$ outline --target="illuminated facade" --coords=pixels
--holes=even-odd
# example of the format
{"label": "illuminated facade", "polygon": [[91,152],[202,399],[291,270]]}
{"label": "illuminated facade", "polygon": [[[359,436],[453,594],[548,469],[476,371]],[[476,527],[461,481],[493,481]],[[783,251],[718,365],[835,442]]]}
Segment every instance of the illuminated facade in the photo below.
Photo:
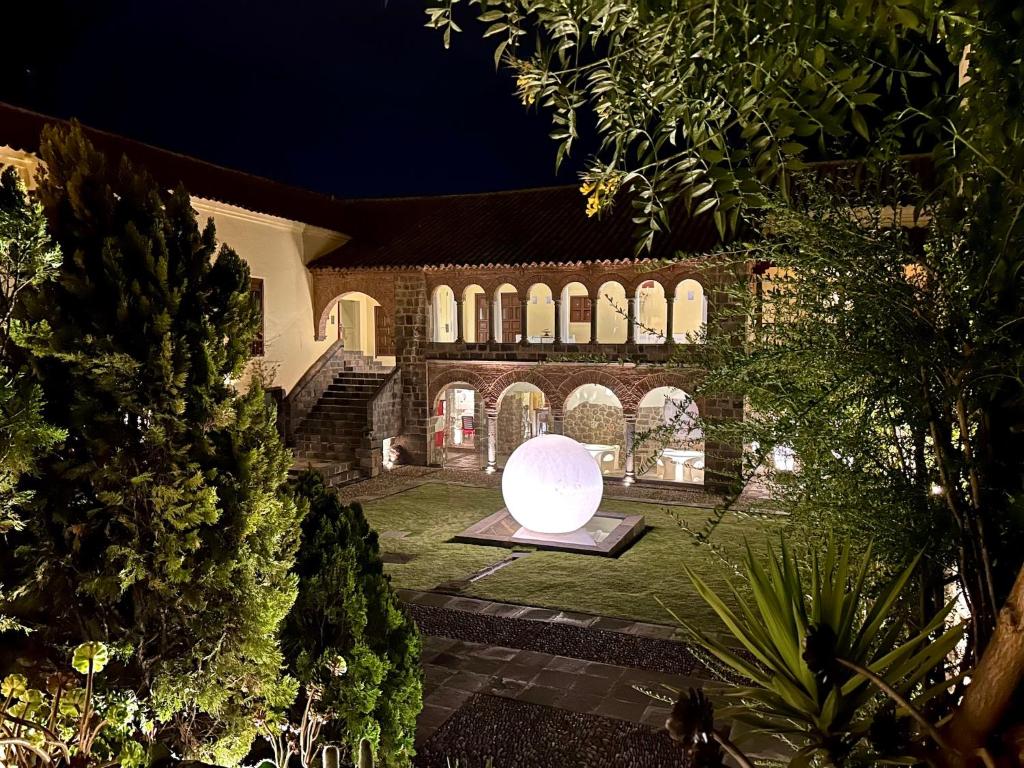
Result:
{"label": "illuminated facade", "polygon": [[[738,476],[739,447],[708,443],[696,421],[702,416],[740,420],[744,404],[733,398],[691,398],[700,380],[699,345],[719,327],[715,322],[730,285],[743,275],[707,256],[718,242],[711,221],[682,215],[648,258],[635,259],[633,213],[625,203],[599,219],[588,219],[580,191],[567,187],[431,198],[337,200],[225,169],[107,134],[89,130],[90,139],[107,154],[125,154],[169,186],[182,182],[191,193],[199,216],[214,218],[219,238],[231,245],[250,266],[254,292],[263,307],[263,332],[255,357],[272,373],[281,405],[282,429],[300,461],[316,464],[337,484],[379,472],[392,461],[454,465],[494,472],[523,441],[545,432],[568,435],[587,446],[606,479],[648,480],[700,486]],[[30,179],[43,116],[0,105],[0,164],[16,164]],[[667,422],[675,425],[672,435],[648,446],[634,437]]]}

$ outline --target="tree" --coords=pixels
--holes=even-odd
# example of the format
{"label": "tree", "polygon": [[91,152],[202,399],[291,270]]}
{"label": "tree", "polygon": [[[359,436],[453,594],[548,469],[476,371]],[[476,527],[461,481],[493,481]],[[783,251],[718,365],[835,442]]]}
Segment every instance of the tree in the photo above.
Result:
{"label": "tree", "polygon": [[301,545],[295,569],[300,581],[298,601],[287,619],[284,638],[293,673],[304,683],[314,685],[321,695],[317,706],[329,715],[325,736],[343,741],[355,755],[362,739],[370,739],[380,765],[397,768],[410,765],[416,724],[422,701],[419,634],[413,620],[404,612],[384,570],[377,539],[358,505],[345,506],[324,485],[319,473],[305,472],[297,485],[297,495],[309,503],[310,511],[303,523]]}
{"label": "tree", "polygon": [[[919,103],[941,104],[956,87],[955,68],[941,42],[954,17],[924,0],[846,0],[828,3],[793,3],[782,0],[642,0],[638,2],[566,3],[555,0],[468,0],[487,27],[484,35],[496,39],[495,62],[505,62],[514,72],[521,101],[550,109],[559,163],[584,132],[596,131],[600,148],[587,165],[583,188],[592,215],[615,202],[617,190],[629,188],[643,226],[637,244],[642,250],[669,224],[665,208],[681,197],[695,214],[711,211],[721,232],[736,231],[743,210],[763,204],[766,186],[788,196],[792,174],[805,168],[809,160],[867,152],[885,155],[900,147],[931,145],[914,131],[922,121],[908,121],[907,107]],[[460,0],[430,3],[428,25],[443,29],[446,45],[458,27],[455,10]]]}
{"label": "tree", "polygon": [[[14,316],[19,312],[22,298],[28,290],[51,279],[59,263],[60,253],[47,236],[42,207],[30,201],[15,169],[9,166],[0,172],[0,537],[19,530],[24,526],[17,508],[28,501],[29,495],[17,488],[22,475],[32,472],[38,455],[58,442],[63,436],[62,432],[46,423],[42,416],[42,400],[39,388],[29,374],[24,356],[17,343],[18,323]],[[0,633],[15,628],[18,624],[3,614],[4,593],[0,587]],[[4,571],[10,563],[0,563]]]}
{"label": "tree", "polygon": [[41,461],[38,481],[25,483],[35,494],[19,552],[25,563],[23,585],[33,598],[22,606],[22,615],[49,649],[97,639],[109,644],[115,657],[107,671],[111,685],[130,686],[147,697],[159,721],[159,736],[178,752],[232,763],[245,755],[255,734],[254,711],[288,705],[295,695],[295,682],[282,676],[278,630],[295,597],[296,580],[291,571],[301,514],[283,486],[291,459],[276,433],[274,410],[256,377],[243,396],[229,383],[241,374],[257,326],[246,264],[228,247],[217,248],[212,221],[200,229],[184,188],[168,192],[125,159],[113,165],[76,128],[44,130],[38,195],[63,258],[56,281],[36,287],[25,300],[25,317],[39,326],[27,339],[31,365],[46,399],[46,418],[68,432],[62,451]]}
{"label": "tree", "polygon": [[[840,466],[850,461],[851,416],[867,417],[869,439],[853,442],[863,455],[870,444],[914,459],[901,473],[879,463],[868,487],[910,504],[905,514],[953,533],[954,571],[971,603],[975,672],[962,704],[944,729],[956,750],[947,763],[963,765],[1000,725],[1024,674],[1024,576],[1020,555],[1001,541],[1020,527],[1024,480],[1019,457],[1024,449],[1024,394],[1021,371],[1024,262],[1024,13],[1016,2],[938,4],[899,0],[829,3],[644,1],[636,3],[562,3],[555,0],[475,0],[518,78],[522,100],[551,108],[560,154],[570,148],[584,115],[591,115],[602,144],[582,187],[594,212],[613,202],[618,189],[634,191],[643,225],[641,249],[668,223],[664,204],[679,195],[697,212],[712,211],[722,234],[736,233],[780,196],[784,210],[794,203],[792,176],[814,159],[860,157],[856,173],[884,184],[886,165],[907,149],[927,151],[936,175],[927,199],[934,228],[925,252],[898,241],[898,226],[865,234],[806,209],[780,238],[798,251],[807,242],[816,254],[779,254],[791,266],[833,253],[827,236],[874,239],[886,252],[855,267],[848,259],[834,269],[820,261],[811,274],[796,277],[799,295],[816,298],[817,331],[801,337],[809,346],[778,354],[768,389],[782,412],[762,412],[776,438],[804,439],[806,476],[818,483],[839,477],[848,502],[853,474]],[[872,287],[882,287],[882,308],[902,310],[887,327],[866,321],[891,319],[864,305],[867,292],[838,271],[865,267]],[[814,365],[826,378],[817,390],[803,366],[818,349],[844,373],[861,364],[851,381]],[[805,408],[799,425],[785,420],[786,376]],[[428,11],[431,24],[454,32],[453,1]],[[920,260],[925,270],[917,286],[902,271]],[[838,361],[839,339],[853,340],[853,359]],[[853,310],[830,299],[837,283],[855,305]],[[943,510],[924,497],[936,475]],[[855,216],[892,200],[889,193],[854,212]],[[829,433],[848,440],[838,449],[826,446]],[[895,440],[879,439],[888,422],[896,428]],[[910,317],[901,303],[906,298],[922,315]],[[746,390],[759,389],[750,366]],[[881,354],[863,354],[873,338]],[[816,495],[839,485],[810,486]]]}

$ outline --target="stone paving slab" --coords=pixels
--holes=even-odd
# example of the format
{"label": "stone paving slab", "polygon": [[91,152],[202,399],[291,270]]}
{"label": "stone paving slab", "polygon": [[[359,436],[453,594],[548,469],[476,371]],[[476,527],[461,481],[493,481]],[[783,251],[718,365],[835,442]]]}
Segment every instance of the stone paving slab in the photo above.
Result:
{"label": "stone paving slab", "polygon": [[616,719],[639,723],[667,717],[668,705],[633,687],[639,685],[671,697],[673,691],[707,683],[684,675],[653,672],[560,656],[451,640],[426,636],[424,640],[425,677],[425,705],[430,707],[430,715],[419,723],[417,737],[419,741],[429,738],[444,721],[443,710],[450,715],[459,709],[473,693],[483,693],[583,713],[595,713]]}
{"label": "stone paving slab", "polygon": [[398,589],[398,595],[402,601],[414,605],[421,605],[476,614],[573,625],[660,639],[668,639],[680,642],[685,632],[676,626],[633,621],[591,614],[528,606],[446,594],[441,592]]}
{"label": "stone paving slab", "polygon": [[[419,627],[422,634],[459,640],[445,649],[447,653],[457,652],[460,643],[466,641],[486,645],[520,649],[589,661],[683,675],[694,675],[710,679],[714,677],[704,664],[702,655],[695,654],[690,645],[672,640],[674,628],[636,623],[630,624],[631,631],[617,631],[550,620],[557,613],[548,611],[548,618],[527,618],[538,614],[527,611],[514,618],[485,613],[480,600],[473,603],[474,611],[454,610],[446,607],[420,603],[407,603],[407,609]],[[425,593],[429,602],[434,602],[436,595]]]}

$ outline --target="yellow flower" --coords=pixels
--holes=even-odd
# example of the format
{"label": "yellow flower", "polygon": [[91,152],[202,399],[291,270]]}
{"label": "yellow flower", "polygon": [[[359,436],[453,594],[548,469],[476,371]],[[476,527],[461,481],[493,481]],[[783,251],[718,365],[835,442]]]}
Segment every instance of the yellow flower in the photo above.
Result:
{"label": "yellow flower", "polygon": [[517,88],[519,92],[522,103],[527,106],[532,105],[536,99],[536,94],[534,90],[530,88],[531,84],[530,78],[523,76],[519,76],[516,82]]}

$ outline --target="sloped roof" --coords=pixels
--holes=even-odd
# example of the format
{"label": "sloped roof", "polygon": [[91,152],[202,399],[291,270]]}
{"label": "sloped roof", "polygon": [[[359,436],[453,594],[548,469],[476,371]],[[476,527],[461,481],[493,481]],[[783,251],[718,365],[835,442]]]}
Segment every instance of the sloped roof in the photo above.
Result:
{"label": "sloped roof", "polygon": [[[95,146],[113,158],[124,154],[168,187],[182,184],[192,195],[337,231],[349,235],[349,241],[308,265],[313,270],[357,268],[431,268],[632,262],[638,234],[634,210],[626,198],[598,217],[586,217],[586,201],[576,186],[568,186],[448,196],[364,199],[343,199],[312,192],[152,146],[111,133],[82,126]],[[720,241],[711,216],[689,217],[679,201],[668,210],[672,229],[655,237],[653,250],[644,258],[661,259],[680,253],[699,255],[711,251]],[[37,154],[40,134],[45,123],[69,124],[64,121],[0,102],[0,144]],[[814,164],[822,175],[856,178],[860,164],[855,160]],[[905,157],[906,167],[928,185],[932,169],[929,156]]]}
{"label": "sloped roof", "polygon": [[[339,224],[343,202],[338,199],[211,163],[86,126],[82,126],[84,133],[97,148],[113,159],[124,155],[169,188],[182,184],[193,196],[238,206],[253,211],[336,230]],[[70,125],[68,121],[48,116],[0,102],[0,145],[38,155],[41,131],[46,124]]]}
{"label": "sloped roof", "polygon": [[[362,267],[448,267],[513,266],[632,261],[637,237],[636,213],[627,202],[620,202],[599,217],[588,218],[585,212],[586,200],[575,185],[546,188],[453,196],[348,201],[344,207],[350,241],[312,263],[310,269]],[[647,258],[665,258],[677,252],[706,253],[718,243],[718,236],[711,216],[687,217],[681,206],[675,206],[671,233],[656,238],[653,252]]]}
{"label": "sloped roof", "polygon": [[[290,186],[83,125],[82,129],[95,146],[113,159],[123,154],[168,187],[182,184],[192,195],[341,232],[352,237],[348,243],[311,264],[310,268],[463,266],[618,261],[631,259],[637,229],[631,220],[633,213],[627,204],[618,205],[610,212],[592,220],[585,215],[585,199],[575,186],[450,196],[370,199],[341,199]],[[0,145],[38,154],[41,131],[46,124],[70,125],[66,121],[0,102]],[[678,250],[696,252],[708,250],[718,240],[710,217],[694,221],[678,216],[671,236],[658,238],[654,257],[667,256]]]}

